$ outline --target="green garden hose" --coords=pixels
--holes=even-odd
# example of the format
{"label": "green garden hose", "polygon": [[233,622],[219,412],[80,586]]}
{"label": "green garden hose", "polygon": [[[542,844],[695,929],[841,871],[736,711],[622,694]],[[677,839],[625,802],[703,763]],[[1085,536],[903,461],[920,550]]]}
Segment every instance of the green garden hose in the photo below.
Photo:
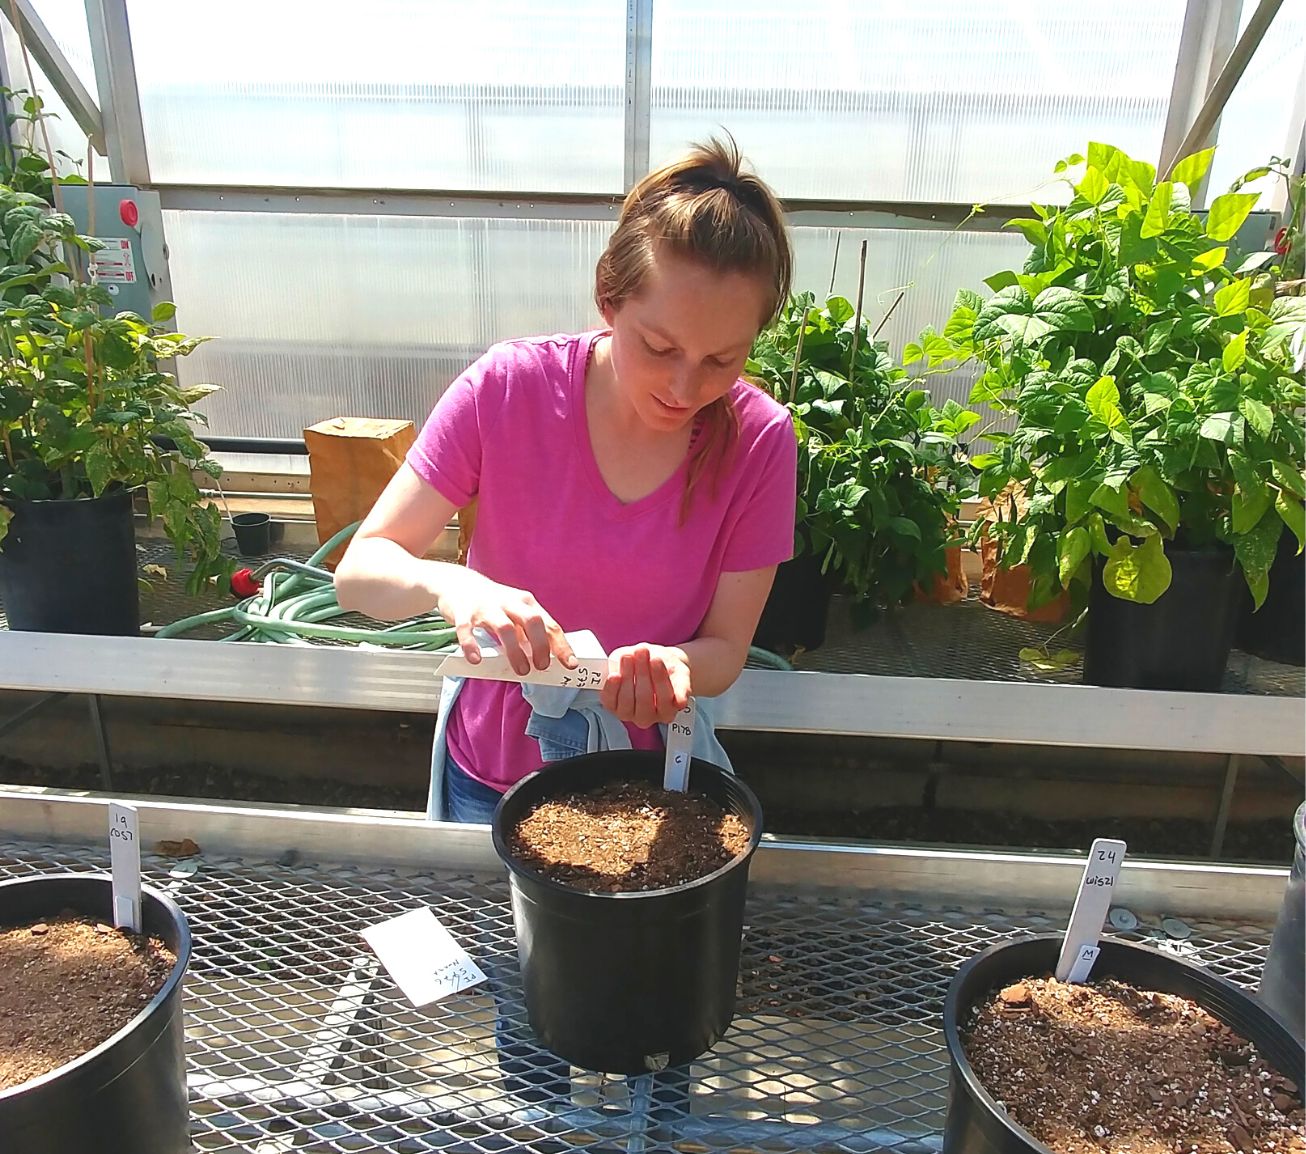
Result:
{"label": "green garden hose", "polygon": [[[320,566],[324,558],[352,536],[359,525],[356,521],[333,536],[304,563],[287,557],[269,560],[254,571],[254,578],[263,582],[258,592],[234,605],[189,616],[158,629],[156,637],[175,638],[204,626],[231,624],[236,629],[218,640],[303,645],[326,642],[368,645],[422,651],[453,651],[456,647],[456,632],[439,614],[426,614],[389,626],[347,626],[327,623],[346,614],[337,601],[332,573]],[[793,669],[784,658],[754,646],[748,652],[752,666],[783,670]]]}

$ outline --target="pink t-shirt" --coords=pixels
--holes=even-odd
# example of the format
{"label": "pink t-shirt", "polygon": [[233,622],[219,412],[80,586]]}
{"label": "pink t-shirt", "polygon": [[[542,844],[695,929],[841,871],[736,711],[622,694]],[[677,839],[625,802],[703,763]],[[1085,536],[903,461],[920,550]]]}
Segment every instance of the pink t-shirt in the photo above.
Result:
{"label": "pink t-shirt", "polygon": [[[439,400],[406,459],[417,474],[459,508],[479,497],[468,565],[497,582],[529,591],[566,631],[591,629],[607,651],[637,643],[679,645],[696,637],[723,572],[774,566],[792,555],[796,484],[796,441],[787,409],[741,380],[730,391],[739,421],[739,441],[713,481],[709,475],[699,480],[684,525],[679,520],[687,463],[652,494],[625,504],[606,487],[594,458],[587,424],[584,385],[590,352],[600,332],[509,341],[495,346],[455,380]],[[524,733],[530,711],[517,684],[469,678],[448,723],[448,749],[458,764],[483,784],[502,791],[541,765],[539,744]],[[660,748],[659,730],[629,727],[634,748]]]}

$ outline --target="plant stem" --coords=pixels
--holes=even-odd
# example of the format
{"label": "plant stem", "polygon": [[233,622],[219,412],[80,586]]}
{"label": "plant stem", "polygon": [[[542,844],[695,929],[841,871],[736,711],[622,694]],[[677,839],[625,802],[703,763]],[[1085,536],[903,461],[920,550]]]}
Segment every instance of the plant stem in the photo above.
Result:
{"label": "plant stem", "polygon": [[857,353],[862,313],[865,275],[868,245],[868,241],[864,238],[860,247],[859,275],[853,338],[850,357],[849,374],[849,379],[853,380],[855,376],[855,362]]}
{"label": "plant stem", "polygon": [[871,340],[874,340],[879,334],[905,296],[905,288],[899,292],[899,293],[881,321],[872,334]]}
{"label": "plant stem", "polygon": [[833,293],[839,256],[842,230],[836,231],[836,242],[834,252],[830,281],[827,293],[827,300]]}
{"label": "plant stem", "polygon": [[806,327],[811,310],[810,306],[804,308],[799,330],[791,375],[788,400],[790,404],[794,403],[798,376]]}

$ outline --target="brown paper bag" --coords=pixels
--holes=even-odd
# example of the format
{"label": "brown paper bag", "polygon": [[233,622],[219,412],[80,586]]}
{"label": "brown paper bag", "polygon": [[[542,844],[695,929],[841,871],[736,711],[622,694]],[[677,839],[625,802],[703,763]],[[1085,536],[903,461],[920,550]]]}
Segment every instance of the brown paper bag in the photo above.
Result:
{"label": "brown paper bag", "polygon": [[[304,436],[310,463],[310,483],[319,541],[323,544],[342,528],[365,517],[402,463],[417,434],[412,421],[338,417],[305,429]],[[323,563],[332,570],[345,552],[342,544]]]}

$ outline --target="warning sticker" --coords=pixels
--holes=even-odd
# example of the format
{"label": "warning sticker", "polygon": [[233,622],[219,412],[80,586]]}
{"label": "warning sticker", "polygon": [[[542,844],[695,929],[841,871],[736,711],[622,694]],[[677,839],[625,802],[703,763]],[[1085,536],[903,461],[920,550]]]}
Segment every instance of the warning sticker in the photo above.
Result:
{"label": "warning sticker", "polygon": [[105,247],[91,254],[90,275],[94,283],[117,283],[134,284],[138,279],[130,240],[121,238],[102,238],[97,238]]}

